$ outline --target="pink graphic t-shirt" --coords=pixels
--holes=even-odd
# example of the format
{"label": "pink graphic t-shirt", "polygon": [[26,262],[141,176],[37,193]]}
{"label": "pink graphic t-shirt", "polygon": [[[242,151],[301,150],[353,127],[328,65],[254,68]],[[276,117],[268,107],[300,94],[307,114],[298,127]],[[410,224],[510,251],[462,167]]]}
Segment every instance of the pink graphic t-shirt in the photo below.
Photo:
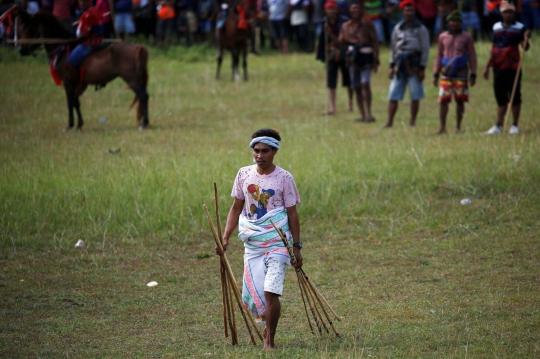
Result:
{"label": "pink graphic t-shirt", "polygon": [[277,166],[271,174],[267,175],[261,175],[257,173],[256,165],[244,167],[239,170],[234,183],[231,195],[238,199],[245,200],[245,206],[243,215],[250,220],[258,219],[264,216],[267,212],[280,207],[292,207],[300,202],[300,197],[297,190],[293,176],[287,171]]}

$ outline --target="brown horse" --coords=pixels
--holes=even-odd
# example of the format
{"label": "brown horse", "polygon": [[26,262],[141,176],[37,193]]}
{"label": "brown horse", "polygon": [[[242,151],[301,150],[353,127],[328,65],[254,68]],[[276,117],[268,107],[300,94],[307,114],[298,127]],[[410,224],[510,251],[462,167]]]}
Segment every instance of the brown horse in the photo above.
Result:
{"label": "brown horse", "polygon": [[[234,81],[237,73],[239,76],[239,61],[240,53],[242,56],[242,62],[244,78],[244,82],[248,80],[247,65],[247,51],[251,28],[243,29],[238,28],[238,23],[239,17],[237,7],[236,5],[231,5],[228,9],[228,14],[224,27],[216,30],[218,50],[217,64],[216,79],[219,79],[224,50],[229,50],[232,55],[232,81]],[[233,1],[232,4],[237,4],[238,2]]]}
{"label": "brown horse", "polygon": [[[74,125],[73,109],[75,109],[78,119],[77,129],[83,129],[83,120],[80,109],[79,97],[86,88],[87,84],[94,85],[98,88],[104,87],[107,83],[120,76],[136,94],[131,106],[138,102],[137,117],[137,122],[141,130],[149,125],[148,114],[148,100],[149,96],[147,92],[148,74],[147,66],[148,58],[148,52],[144,47],[124,42],[113,43],[103,49],[93,52],[84,59],[79,69],[74,72],[66,64],[66,58],[69,50],[78,44],[76,39],[70,44],[44,44],[45,48],[51,64],[61,80],[66,93],[69,116],[69,122],[65,130],[71,129]],[[44,38],[69,39],[72,35],[67,32],[55,17],[47,13],[39,12],[32,16],[19,9],[19,18],[24,25],[23,38]],[[30,55],[39,45],[23,45],[20,50],[21,56]]]}

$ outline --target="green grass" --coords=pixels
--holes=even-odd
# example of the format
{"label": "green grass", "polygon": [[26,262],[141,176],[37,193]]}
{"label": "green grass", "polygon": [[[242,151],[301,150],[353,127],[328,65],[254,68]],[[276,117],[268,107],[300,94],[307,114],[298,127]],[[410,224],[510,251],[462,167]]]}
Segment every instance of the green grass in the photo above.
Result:
{"label": "green grass", "polygon": [[[540,112],[538,48],[534,46],[524,59],[523,104],[520,136],[486,136],[481,134],[494,124],[496,110],[491,84],[481,79],[472,90],[464,121],[464,134],[432,136],[438,125],[437,89],[427,83],[416,130],[407,130],[409,99],[401,103],[393,130],[379,131],[386,117],[388,81],[385,67],[372,79],[376,124],[353,124],[354,114],[346,113],[345,91],[338,89],[338,116],[327,118],[320,115],[325,109],[324,68],[310,55],[249,57],[250,82],[230,83],[230,58],[223,64],[221,81],[215,81],[212,49],[175,47],[168,50],[150,49],[150,131],[137,131],[134,111],[127,112],[133,96],[119,80],[96,93],[90,88],[81,100],[86,123],[83,132],[62,133],[67,117],[63,89],[54,86],[44,57],[21,59],[3,47],[0,53],[0,357],[10,358],[163,357],[205,357],[248,358],[267,357],[258,347],[249,346],[246,330],[239,325],[241,346],[231,347],[222,332],[218,263],[201,204],[212,205],[213,181],[218,182],[222,222],[231,203],[230,189],[238,168],[250,164],[249,137],[259,127],[273,127],[280,131],[284,140],[275,162],[294,174],[301,196],[300,213],[305,269],[343,319],[337,326],[343,338],[310,335],[293,273],[287,276],[275,358],[443,357],[528,358],[540,356],[540,244],[539,238],[540,208],[540,127],[536,120]],[[229,256],[238,281],[241,277],[242,251],[240,240],[230,245]],[[488,44],[478,44],[479,63],[484,66],[489,48]],[[85,249],[73,248],[79,237],[86,241]],[[472,198],[471,206],[459,205],[462,198]],[[153,289],[144,285],[153,279],[160,284]],[[454,106],[449,114],[450,130],[454,122]]]}

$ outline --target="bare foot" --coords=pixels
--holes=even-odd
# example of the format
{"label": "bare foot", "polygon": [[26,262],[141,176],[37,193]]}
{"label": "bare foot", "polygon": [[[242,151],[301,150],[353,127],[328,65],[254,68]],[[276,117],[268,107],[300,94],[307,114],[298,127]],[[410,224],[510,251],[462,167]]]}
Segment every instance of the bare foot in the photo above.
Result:
{"label": "bare foot", "polygon": [[273,351],[274,349],[274,345],[272,344],[270,344],[270,338],[268,338],[268,336],[267,327],[265,327],[263,331],[264,344],[263,349],[269,352]]}

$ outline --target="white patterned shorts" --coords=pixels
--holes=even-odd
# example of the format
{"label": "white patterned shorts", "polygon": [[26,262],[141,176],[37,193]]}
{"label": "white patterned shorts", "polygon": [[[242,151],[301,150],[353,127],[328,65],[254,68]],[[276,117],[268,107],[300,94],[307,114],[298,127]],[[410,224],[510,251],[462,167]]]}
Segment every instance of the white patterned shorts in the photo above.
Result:
{"label": "white patterned shorts", "polygon": [[270,257],[266,262],[266,271],[264,285],[264,291],[273,293],[281,296],[283,291],[284,283],[285,276],[287,267],[286,263],[278,261]]}

